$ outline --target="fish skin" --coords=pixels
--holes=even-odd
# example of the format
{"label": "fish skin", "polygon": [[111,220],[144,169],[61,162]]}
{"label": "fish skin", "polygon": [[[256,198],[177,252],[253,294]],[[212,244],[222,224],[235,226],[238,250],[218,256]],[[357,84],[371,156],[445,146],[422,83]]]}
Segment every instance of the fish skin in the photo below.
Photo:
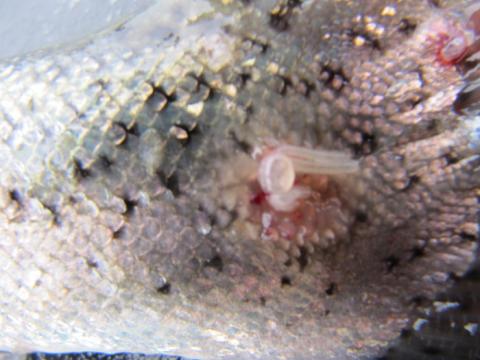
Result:
{"label": "fish skin", "polygon": [[[55,49],[2,63],[0,70],[1,179],[0,250],[0,349],[17,353],[33,351],[82,351],[168,353],[200,358],[354,359],[376,355],[411,322],[417,297],[430,298],[453,283],[451,274],[461,276],[476,257],[478,233],[478,120],[474,114],[455,114],[451,105],[470,80],[454,67],[441,65],[423,40],[432,16],[454,10],[434,8],[430,2],[406,1],[394,3],[395,15],[382,15],[386,2],[321,1],[249,4],[185,3],[174,11],[181,25],[158,21],[164,9],[155,7],[113,32],[70,49]],[[239,210],[252,150],[268,138],[299,145],[319,146],[349,152],[360,161],[361,172],[355,177],[335,179],[349,222],[348,234],[327,249],[293,259],[273,243],[259,239],[255,222]],[[373,36],[367,30],[367,15],[385,29]],[[460,10],[468,2],[454,1],[442,3]]]}

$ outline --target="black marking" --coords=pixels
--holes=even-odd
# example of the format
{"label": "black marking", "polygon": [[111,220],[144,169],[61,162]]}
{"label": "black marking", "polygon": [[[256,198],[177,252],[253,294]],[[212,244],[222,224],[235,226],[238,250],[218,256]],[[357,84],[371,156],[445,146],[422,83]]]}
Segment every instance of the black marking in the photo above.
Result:
{"label": "black marking", "polygon": [[406,35],[408,35],[412,34],[415,30],[417,26],[413,21],[407,18],[402,18],[398,26],[398,31]]}
{"label": "black marking", "polygon": [[404,339],[408,339],[412,337],[413,334],[412,330],[408,329],[402,329],[400,334],[400,338]]}
{"label": "black marking", "polygon": [[386,264],[386,268],[388,273],[390,273],[400,264],[400,260],[397,256],[393,255],[391,255],[384,259],[384,260]]}
{"label": "black marking", "polygon": [[61,224],[59,211],[54,207],[56,206],[46,204],[42,202],[42,206],[46,209],[52,214],[53,218],[53,223],[58,226],[62,225]]}
{"label": "black marking", "polygon": [[266,304],[266,298],[263,296],[262,295],[259,299],[262,306],[265,306]]}
{"label": "black marking", "polygon": [[118,239],[122,238],[125,234],[125,229],[123,225],[122,227],[121,227],[115,231],[113,231],[112,236],[114,239]]}
{"label": "black marking", "polygon": [[167,106],[171,103],[176,101],[177,100],[177,96],[174,90],[171,94],[168,94],[162,85],[157,86],[152,83],[150,83],[153,89],[153,93],[147,98],[147,102],[151,100],[154,96],[155,94],[159,94],[163,96],[167,101],[166,107]]}
{"label": "black marking", "polygon": [[276,76],[280,79],[279,87],[276,90],[280,95],[285,96],[287,93],[287,89],[290,87],[292,87],[292,82],[290,78],[286,76],[280,75]]}
{"label": "black marking", "polygon": [[244,42],[249,42],[253,45],[252,46],[259,48],[261,54],[264,54],[269,50],[270,46],[268,43],[268,42],[261,40],[257,38],[249,37],[245,37],[244,40]]}
{"label": "black marking", "polygon": [[428,303],[428,299],[425,296],[419,295],[411,298],[410,301],[415,307],[419,307],[424,306]]}
{"label": "black marking", "polygon": [[169,190],[170,190],[175,197],[181,194],[180,193],[178,176],[174,173],[171,174],[167,176],[162,170],[157,170],[157,175],[163,185]]}
{"label": "black marking", "polygon": [[126,209],[123,215],[130,216],[134,213],[135,209],[138,204],[138,202],[127,197],[126,196],[123,200],[125,204]]}
{"label": "black marking", "polygon": [[281,285],[282,287],[287,286],[291,286],[292,284],[291,278],[288,276],[285,275],[281,277]]}
{"label": "black marking", "polygon": [[239,88],[244,88],[247,82],[251,79],[252,75],[250,73],[244,72],[240,72],[242,73],[238,74],[237,80],[236,82]]}
{"label": "black marking", "polygon": [[301,79],[295,86],[296,91],[298,92],[307,98],[309,98],[310,94],[314,91],[315,91],[315,84],[310,81],[305,79]]}
{"label": "black marking", "polygon": [[427,0],[430,5],[436,8],[442,8],[441,1],[442,0]]}
{"label": "black marking", "polygon": [[332,282],[328,285],[330,286],[325,290],[325,293],[329,296],[333,295],[337,291],[337,287],[336,283]]}
{"label": "black marking", "polygon": [[369,134],[362,132],[361,135],[361,143],[359,144],[355,144],[353,145],[354,157],[358,159],[359,158],[363,156],[369,155],[373,153],[377,150],[378,146],[377,139],[376,141],[376,136],[373,134]]}
{"label": "black marking", "polygon": [[15,189],[9,191],[9,196],[11,200],[15,202],[19,205],[22,205],[22,199],[19,191]]}
{"label": "black marking", "polygon": [[101,168],[105,170],[109,170],[112,166],[113,165],[113,161],[107,156],[105,155],[100,155],[97,161]]}
{"label": "black marking", "polygon": [[357,211],[355,215],[355,220],[360,223],[366,223],[368,221],[368,217],[366,213],[362,211]]}
{"label": "black marking", "polygon": [[453,103],[453,108],[456,113],[461,115],[465,114],[465,110],[473,106],[476,106],[480,101],[480,87],[470,88],[468,86],[463,89],[459,91]]}
{"label": "black marking", "polygon": [[353,45],[354,40],[358,37],[362,37],[365,41],[364,45],[368,46],[374,50],[378,50],[378,51],[382,50],[382,47],[379,39],[377,38],[376,38],[366,31],[353,29],[349,29],[346,31],[346,35],[351,39]]}
{"label": "black marking", "polygon": [[137,124],[133,124],[129,127],[125,124],[121,122],[117,122],[116,124],[123,129],[125,133],[125,137],[121,143],[118,143],[118,146],[122,146],[124,147],[128,145],[130,135],[131,136],[139,136],[139,132]]}
{"label": "black marking", "polygon": [[470,234],[463,231],[461,232],[460,233],[460,237],[465,240],[469,241],[474,242],[477,240],[477,236],[473,235],[475,234]]}
{"label": "black marking", "polygon": [[222,272],[223,270],[223,261],[221,257],[217,254],[209,260],[205,261],[204,264],[205,267],[210,267],[215,269],[219,272]]}
{"label": "black marking", "polygon": [[197,84],[195,91],[197,92],[201,90],[201,86],[207,87],[209,91],[208,96],[203,100],[208,100],[213,98],[215,95],[215,89],[205,78],[203,74],[197,75],[193,73],[188,73],[190,74],[186,75],[196,80]]}
{"label": "black marking", "polygon": [[414,186],[420,182],[420,177],[417,175],[414,175],[410,176],[404,188],[400,190],[403,192],[411,190]]}
{"label": "black marking", "polygon": [[93,269],[98,268],[99,265],[98,264],[95,260],[91,259],[87,259],[86,262],[89,268]]}
{"label": "black marking", "polygon": [[325,65],[320,65],[320,72],[317,79],[330,89],[339,92],[342,90],[345,85],[349,83],[349,81],[342,67],[337,69],[327,64],[323,64]]}
{"label": "black marking", "polygon": [[158,293],[165,295],[167,295],[171,293],[171,284],[167,282],[166,283],[156,289]]}
{"label": "black marking", "polygon": [[297,260],[299,264],[300,268],[300,270],[302,273],[308,264],[309,264],[308,253],[307,249],[303,246],[301,246],[300,248],[299,246],[300,254],[300,255]]}
{"label": "black marking", "polygon": [[239,149],[244,153],[249,154],[251,154],[252,150],[252,146],[247,142],[238,138],[236,133],[232,130],[229,133],[229,134],[231,138]]}
{"label": "black marking", "polygon": [[289,258],[284,264],[286,267],[289,267],[293,265],[293,263],[292,259]]}
{"label": "black marking", "polygon": [[411,254],[410,253],[409,261],[412,261],[425,255],[425,248],[420,246],[415,246],[410,250]]}
{"label": "black marking", "polygon": [[88,178],[92,175],[91,171],[83,166],[82,162],[78,159],[74,158],[73,160],[74,170],[74,175],[77,180],[80,180]]}
{"label": "black marking", "polygon": [[175,126],[183,130],[187,133],[187,137],[184,139],[180,139],[176,138],[176,140],[180,142],[183,146],[188,146],[191,142],[193,137],[201,134],[199,127],[197,124],[193,124],[193,126],[188,126],[181,124],[175,124]]}
{"label": "black marking", "polygon": [[292,12],[294,8],[298,7],[302,4],[302,0],[288,0],[277,5],[271,10],[269,16],[270,16],[269,21],[270,26],[274,29],[280,32],[287,30],[291,24],[289,22],[292,15]]}
{"label": "black marking", "polygon": [[442,351],[440,349],[433,346],[427,346],[423,348],[422,351],[424,354],[433,355],[438,355],[442,354]]}

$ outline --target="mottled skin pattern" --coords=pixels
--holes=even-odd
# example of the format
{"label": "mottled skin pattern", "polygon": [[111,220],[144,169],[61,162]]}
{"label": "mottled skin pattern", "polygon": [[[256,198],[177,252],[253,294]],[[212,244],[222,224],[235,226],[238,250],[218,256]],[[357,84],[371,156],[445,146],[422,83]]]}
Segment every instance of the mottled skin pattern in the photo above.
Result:
{"label": "mottled skin pattern", "polygon": [[[419,298],[427,302],[452,283],[452,275],[462,275],[476,256],[479,160],[475,116],[455,114],[451,105],[468,81],[456,67],[436,63],[435,53],[424,41],[422,25],[449,4],[461,9],[465,2],[403,1],[369,1],[253,2],[180,4],[174,11],[181,21],[170,35],[163,12],[153,8],[116,31],[72,49],[57,49],[2,63],[0,70],[0,167],[0,233],[0,349],[15,351],[125,351],[175,354],[203,358],[266,359],[354,359],[376,355],[408,324]],[[253,149],[268,139],[297,145],[345,151],[360,160],[360,174],[334,179],[347,220],[346,234],[327,247],[292,258],[280,246],[259,238],[258,224],[245,205]]]}

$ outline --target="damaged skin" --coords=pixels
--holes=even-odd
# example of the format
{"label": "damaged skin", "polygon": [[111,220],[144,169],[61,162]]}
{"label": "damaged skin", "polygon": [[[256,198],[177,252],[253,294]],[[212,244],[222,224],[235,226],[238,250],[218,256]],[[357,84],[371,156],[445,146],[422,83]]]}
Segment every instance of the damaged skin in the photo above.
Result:
{"label": "damaged skin", "polygon": [[[350,1],[279,2],[271,8],[251,2],[203,4],[211,15],[193,16],[175,27],[179,36],[158,38],[160,10],[153,8],[113,34],[65,53],[37,54],[1,65],[0,121],[6,133],[0,140],[1,169],[0,264],[7,264],[0,276],[0,348],[12,351],[100,351],[165,352],[197,358],[254,359],[279,358],[354,359],[379,355],[411,322],[417,299],[425,299],[424,306],[452,283],[452,275],[461,276],[476,256],[478,235],[479,155],[478,119],[469,112],[479,93],[472,76],[459,68],[476,60],[477,2],[444,1],[439,9],[427,1],[361,1],[353,8]],[[459,30],[470,32],[466,43],[455,50]],[[449,39],[433,46],[425,39],[443,39],[446,31]],[[468,86],[470,101],[456,101]],[[47,86],[46,96],[39,97],[37,89]],[[464,27],[451,26],[453,19]],[[184,13],[197,10],[187,6]]]}

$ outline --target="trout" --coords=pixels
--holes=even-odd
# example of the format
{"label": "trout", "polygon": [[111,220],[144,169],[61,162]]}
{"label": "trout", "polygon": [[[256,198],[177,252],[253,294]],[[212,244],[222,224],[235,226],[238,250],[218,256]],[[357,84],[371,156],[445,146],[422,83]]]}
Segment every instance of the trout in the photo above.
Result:
{"label": "trout", "polygon": [[[480,3],[476,1],[360,0],[199,1],[160,2],[124,23],[77,43],[33,52],[0,62],[0,350],[19,354],[34,351],[59,352],[83,351],[161,353],[204,359],[358,359],[378,356],[407,326],[422,327],[415,314],[449,311],[449,305],[439,306],[436,295],[450,288],[477,258],[479,177],[479,97]],[[465,336],[479,336],[474,325],[458,322]]]}

